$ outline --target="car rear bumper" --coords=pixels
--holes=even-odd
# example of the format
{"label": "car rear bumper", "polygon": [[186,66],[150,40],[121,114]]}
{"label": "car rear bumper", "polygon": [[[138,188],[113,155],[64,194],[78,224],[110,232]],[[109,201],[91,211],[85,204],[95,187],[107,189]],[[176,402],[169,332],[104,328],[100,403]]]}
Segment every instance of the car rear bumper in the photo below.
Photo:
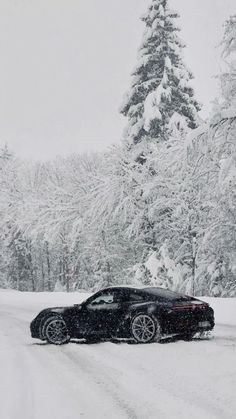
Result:
{"label": "car rear bumper", "polygon": [[175,333],[195,332],[204,331],[209,331],[213,329],[215,325],[214,312],[212,308],[207,306],[203,309],[183,309],[170,314],[170,316],[168,319],[168,332]]}

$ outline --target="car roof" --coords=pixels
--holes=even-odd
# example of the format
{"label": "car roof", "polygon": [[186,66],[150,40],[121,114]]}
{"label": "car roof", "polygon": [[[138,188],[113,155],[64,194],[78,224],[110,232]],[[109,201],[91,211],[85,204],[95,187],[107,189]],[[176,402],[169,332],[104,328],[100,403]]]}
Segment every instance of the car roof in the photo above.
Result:
{"label": "car roof", "polygon": [[181,298],[182,299],[187,299],[187,296],[184,295],[166,288],[158,287],[136,287],[125,285],[121,285],[123,286],[115,286],[107,287],[102,290],[103,291],[108,290],[106,291],[113,290],[126,290],[135,291],[139,292],[144,293],[155,299],[160,298],[164,300],[173,300]]}
{"label": "car roof", "polygon": [[145,288],[141,287],[137,287],[126,285],[121,285],[119,286],[112,286],[103,288],[102,291],[109,290],[128,290],[126,289],[131,290],[142,290]]}

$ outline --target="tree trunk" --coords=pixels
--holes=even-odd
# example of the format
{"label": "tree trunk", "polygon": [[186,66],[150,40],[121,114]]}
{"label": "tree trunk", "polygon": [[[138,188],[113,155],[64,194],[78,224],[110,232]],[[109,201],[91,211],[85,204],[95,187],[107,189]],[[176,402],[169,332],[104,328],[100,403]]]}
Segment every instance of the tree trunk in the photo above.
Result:
{"label": "tree trunk", "polygon": [[50,257],[48,244],[46,241],[45,252],[46,250],[46,255],[47,271],[47,285],[48,291],[52,291],[51,276],[51,270]]}

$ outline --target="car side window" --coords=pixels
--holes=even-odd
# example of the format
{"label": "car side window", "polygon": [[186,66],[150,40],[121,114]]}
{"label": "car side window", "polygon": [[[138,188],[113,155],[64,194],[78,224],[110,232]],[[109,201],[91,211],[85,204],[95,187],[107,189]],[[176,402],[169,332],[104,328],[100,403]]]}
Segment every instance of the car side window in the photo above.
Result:
{"label": "car side window", "polygon": [[104,293],[95,298],[94,300],[90,301],[90,304],[94,305],[103,304],[110,304],[114,302],[114,294],[112,293]]}
{"label": "car side window", "polygon": [[141,302],[145,301],[145,296],[142,295],[135,292],[131,292],[129,295],[129,301],[132,302]]}
{"label": "car side window", "polygon": [[114,302],[118,303],[122,303],[126,301],[127,301],[126,295],[124,291],[125,290],[115,290],[114,293]]}

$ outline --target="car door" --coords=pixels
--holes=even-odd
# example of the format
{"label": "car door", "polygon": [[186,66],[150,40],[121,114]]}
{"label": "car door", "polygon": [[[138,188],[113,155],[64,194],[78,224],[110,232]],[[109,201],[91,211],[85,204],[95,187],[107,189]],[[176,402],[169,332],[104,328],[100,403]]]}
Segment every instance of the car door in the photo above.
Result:
{"label": "car door", "polygon": [[83,306],[82,311],[80,314],[79,328],[83,330],[83,334],[88,335],[106,336],[110,336],[112,332],[112,329],[117,322],[118,321],[119,313],[121,310],[121,304],[118,297],[116,290],[106,290],[102,291],[89,299]]}

